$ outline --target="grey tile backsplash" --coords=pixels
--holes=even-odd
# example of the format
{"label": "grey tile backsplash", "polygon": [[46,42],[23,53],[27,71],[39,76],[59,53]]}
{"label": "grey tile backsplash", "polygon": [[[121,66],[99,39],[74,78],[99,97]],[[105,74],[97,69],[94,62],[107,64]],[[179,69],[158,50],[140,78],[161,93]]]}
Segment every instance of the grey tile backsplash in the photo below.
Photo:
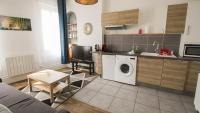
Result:
{"label": "grey tile backsplash", "polygon": [[154,51],[156,47],[157,46],[153,46],[154,41],[157,43],[159,43],[159,49],[160,49],[164,48],[173,50],[176,55],[178,54],[180,43],[181,35],[179,34],[152,34],[146,35],[148,34],[142,35],[122,35],[116,34],[118,35],[105,35],[104,38],[104,42],[107,46],[108,51],[111,52],[127,52],[131,51],[133,47],[137,46],[141,48],[144,52],[154,52]]}

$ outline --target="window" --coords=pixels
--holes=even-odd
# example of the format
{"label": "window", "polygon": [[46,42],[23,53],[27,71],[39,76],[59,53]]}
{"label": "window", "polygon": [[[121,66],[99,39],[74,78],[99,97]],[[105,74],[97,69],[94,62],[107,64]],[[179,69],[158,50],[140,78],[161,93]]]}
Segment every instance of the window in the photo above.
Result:
{"label": "window", "polygon": [[57,4],[53,5],[42,3],[40,3],[41,24],[42,30],[42,46],[41,50],[43,50],[39,53],[42,55],[40,55],[42,59],[41,60],[41,65],[45,66],[50,65],[52,66],[52,64],[55,65],[60,64],[61,54],[60,37],[59,20],[57,8]]}

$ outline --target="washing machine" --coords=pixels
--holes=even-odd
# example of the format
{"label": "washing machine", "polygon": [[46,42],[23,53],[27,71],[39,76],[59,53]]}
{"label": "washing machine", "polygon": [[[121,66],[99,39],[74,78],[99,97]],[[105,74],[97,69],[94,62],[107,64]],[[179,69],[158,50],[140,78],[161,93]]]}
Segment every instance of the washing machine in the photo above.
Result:
{"label": "washing machine", "polygon": [[136,68],[137,60],[137,56],[130,56],[120,55],[116,55],[116,59],[115,74],[115,81],[116,81],[128,84],[135,85],[136,83]]}

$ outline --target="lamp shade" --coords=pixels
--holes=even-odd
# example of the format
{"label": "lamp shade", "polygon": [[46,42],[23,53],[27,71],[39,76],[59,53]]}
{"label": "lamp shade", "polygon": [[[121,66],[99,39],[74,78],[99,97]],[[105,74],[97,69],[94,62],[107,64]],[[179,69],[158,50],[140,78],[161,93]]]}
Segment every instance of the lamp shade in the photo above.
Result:
{"label": "lamp shade", "polygon": [[92,5],[97,3],[99,1],[97,0],[75,0],[77,3],[85,5]]}

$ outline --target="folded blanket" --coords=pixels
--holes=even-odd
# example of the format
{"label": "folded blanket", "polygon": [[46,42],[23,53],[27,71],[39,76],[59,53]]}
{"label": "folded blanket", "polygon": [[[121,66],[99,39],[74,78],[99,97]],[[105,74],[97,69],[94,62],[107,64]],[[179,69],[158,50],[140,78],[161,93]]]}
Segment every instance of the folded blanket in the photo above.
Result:
{"label": "folded blanket", "polygon": [[1,104],[0,105],[0,113],[12,113],[7,107]]}

